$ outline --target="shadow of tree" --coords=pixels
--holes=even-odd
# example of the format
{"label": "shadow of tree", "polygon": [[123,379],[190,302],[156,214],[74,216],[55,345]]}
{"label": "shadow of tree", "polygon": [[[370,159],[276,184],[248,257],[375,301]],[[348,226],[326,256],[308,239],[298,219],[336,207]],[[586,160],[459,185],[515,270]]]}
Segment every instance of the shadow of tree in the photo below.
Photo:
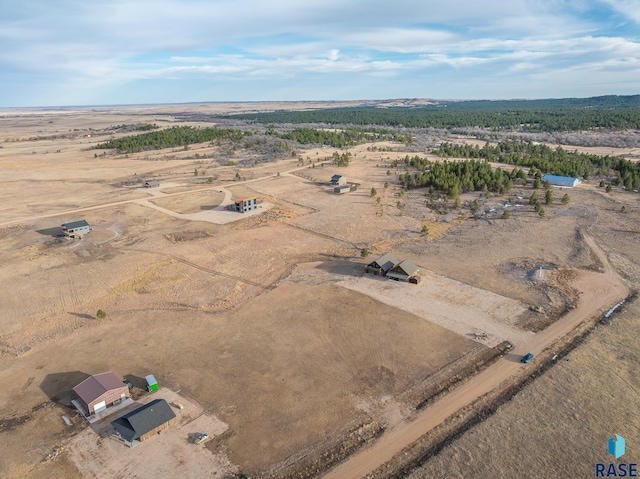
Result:
{"label": "shadow of tree", "polygon": [[68,314],[84,319],[86,319],[90,320],[95,319],[95,317],[89,314],[83,313],[69,312]]}

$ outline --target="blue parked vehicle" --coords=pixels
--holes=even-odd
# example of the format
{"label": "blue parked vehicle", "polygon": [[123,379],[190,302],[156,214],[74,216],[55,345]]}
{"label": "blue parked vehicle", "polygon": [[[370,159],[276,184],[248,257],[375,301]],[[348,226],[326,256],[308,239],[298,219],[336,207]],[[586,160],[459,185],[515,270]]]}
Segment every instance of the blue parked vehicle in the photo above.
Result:
{"label": "blue parked vehicle", "polygon": [[521,360],[522,363],[527,363],[531,361],[534,357],[535,356],[531,353],[528,353],[522,357]]}

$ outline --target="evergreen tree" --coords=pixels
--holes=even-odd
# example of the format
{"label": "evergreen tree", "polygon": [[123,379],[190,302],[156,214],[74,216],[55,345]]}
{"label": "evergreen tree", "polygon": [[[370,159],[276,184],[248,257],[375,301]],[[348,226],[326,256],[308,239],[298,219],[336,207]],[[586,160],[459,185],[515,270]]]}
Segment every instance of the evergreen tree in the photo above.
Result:
{"label": "evergreen tree", "polygon": [[530,196],[529,203],[531,205],[537,205],[539,202],[538,197],[536,192],[535,192]]}

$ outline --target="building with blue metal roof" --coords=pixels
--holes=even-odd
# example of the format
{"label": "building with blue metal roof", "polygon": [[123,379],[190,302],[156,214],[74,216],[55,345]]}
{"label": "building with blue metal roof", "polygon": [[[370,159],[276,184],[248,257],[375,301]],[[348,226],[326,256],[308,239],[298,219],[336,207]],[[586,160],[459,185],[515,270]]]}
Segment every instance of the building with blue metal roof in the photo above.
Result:
{"label": "building with blue metal roof", "polygon": [[547,174],[542,177],[542,182],[548,181],[551,186],[566,187],[574,187],[581,183],[581,180],[577,178],[552,175]]}

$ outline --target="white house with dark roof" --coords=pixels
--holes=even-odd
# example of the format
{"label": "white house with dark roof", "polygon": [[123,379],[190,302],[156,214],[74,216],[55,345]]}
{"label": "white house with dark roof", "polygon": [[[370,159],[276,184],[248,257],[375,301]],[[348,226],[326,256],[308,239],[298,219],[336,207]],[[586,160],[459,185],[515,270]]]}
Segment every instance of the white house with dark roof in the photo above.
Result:
{"label": "white house with dark roof", "polygon": [[345,177],[341,175],[333,175],[331,179],[330,184],[333,186],[337,186],[346,185],[347,182]]}
{"label": "white house with dark roof", "polygon": [[73,222],[66,223],[61,225],[64,234],[68,236],[83,235],[88,233],[92,230],[86,220],[81,220]]}

